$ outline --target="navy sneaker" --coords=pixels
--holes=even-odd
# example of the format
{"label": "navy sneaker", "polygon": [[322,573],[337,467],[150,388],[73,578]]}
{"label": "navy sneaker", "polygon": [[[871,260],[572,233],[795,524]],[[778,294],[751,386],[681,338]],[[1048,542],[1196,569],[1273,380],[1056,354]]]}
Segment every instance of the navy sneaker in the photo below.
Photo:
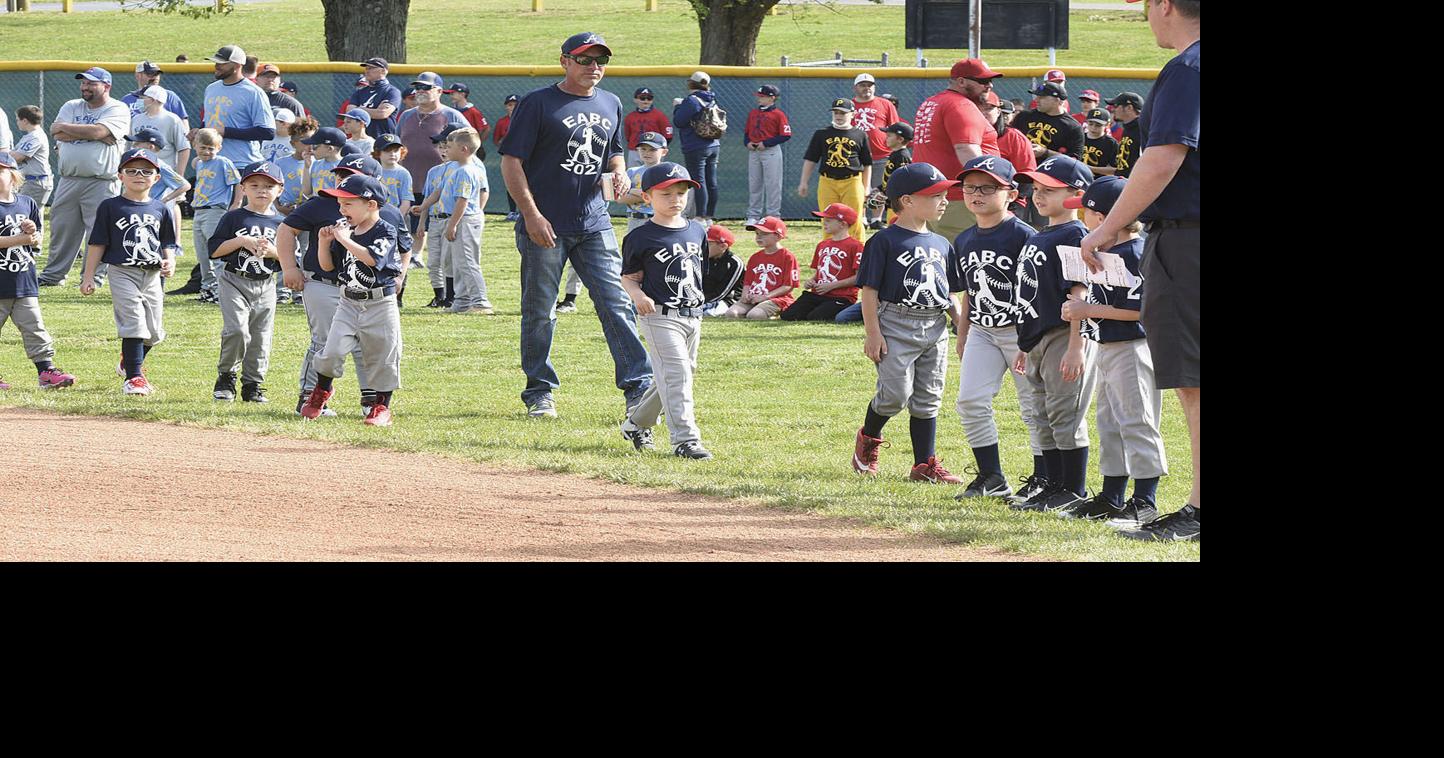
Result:
{"label": "navy sneaker", "polygon": [[1131,539],[1147,541],[1200,541],[1201,527],[1201,510],[1191,505],[1186,505],[1183,509],[1153,520],[1136,529],[1128,529],[1118,532],[1120,536]]}

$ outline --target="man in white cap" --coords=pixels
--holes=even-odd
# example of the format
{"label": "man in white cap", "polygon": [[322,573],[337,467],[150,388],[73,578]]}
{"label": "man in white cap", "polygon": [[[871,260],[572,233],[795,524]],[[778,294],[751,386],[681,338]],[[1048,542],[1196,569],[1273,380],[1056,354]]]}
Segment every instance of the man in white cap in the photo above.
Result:
{"label": "man in white cap", "polygon": [[[853,88],[855,95],[853,101],[856,108],[852,125],[865,131],[869,141],[871,153],[876,160],[872,164],[872,189],[881,186],[885,167],[891,151],[887,143],[885,129],[901,120],[894,104],[890,101],[875,95],[876,82],[870,73],[863,73],[854,78]],[[872,229],[883,229],[882,217],[885,207],[874,208],[867,207],[865,224]]]}
{"label": "man in white cap", "polygon": [[159,87],[167,94],[162,104],[164,108],[178,117],[188,131],[190,127],[186,108],[178,94],[160,85],[162,70],[153,61],[145,60],[136,65],[135,71],[136,89],[122,97],[121,101],[128,106],[133,116],[145,112],[145,107],[141,100],[144,91],[152,86]]}
{"label": "man in white cap", "polygon": [[214,80],[205,90],[202,123],[208,128],[215,129],[223,139],[219,154],[227,158],[239,168],[261,160],[260,144],[275,137],[275,123],[268,97],[257,85],[244,77],[242,70],[247,56],[238,45],[226,45],[208,59],[215,64]]}

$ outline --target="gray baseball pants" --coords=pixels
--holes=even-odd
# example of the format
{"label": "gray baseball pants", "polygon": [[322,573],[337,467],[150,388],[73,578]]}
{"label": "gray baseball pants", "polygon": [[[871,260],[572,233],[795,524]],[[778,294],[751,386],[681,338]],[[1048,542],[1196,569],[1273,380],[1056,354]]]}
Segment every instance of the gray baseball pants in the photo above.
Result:
{"label": "gray baseball pants", "polygon": [[110,287],[112,298],[114,318],[120,338],[140,338],[147,345],[153,346],[163,341],[165,334],[163,326],[163,294],[159,270],[150,270],[118,265],[110,267]]}
{"label": "gray baseball pants", "polygon": [[23,341],[28,359],[32,362],[52,359],[55,354],[52,339],[44,327],[38,297],[24,297],[22,298],[0,298],[0,331],[7,321],[13,319]]}
{"label": "gray baseball pants", "polygon": [[702,319],[658,312],[638,318],[639,329],[645,339],[654,372],[653,381],[629,417],[630,423],[641,428],[652,428],[665,411],[672,446],[702,439],[695,418],[693,391]]}
{"label": "gray baseball pants", "polygon": [[1089,441],[1086,416],[1097,378],[1096,361],[1096,343],[1083,339],[1084,367],[1080,380],[1071,382],[1063,380],[1060,366],[1068,347],[1070,327],[1061,327],[1047,333],[1035,348],[1027,354],[1027,378],[1033,389],[1033,417],[1040,426],[1040,437],[1043,449],[1071,450],[1089,447]]}
{"label": "gray baseball pants", "polygon": [[973,324],[969,328],[962,362],[960,388],[956,406],[970,448],[988,447],[999,443],[993,400],[1001,389],[1005,375],[1012,375],[1017,392],[1020,415],[1029,433],[1030,446],[1033,456],[1041,455],[1042,441],[1039,425],[1033,418],[1034,399],[1032,386],[1025,377],[1011,371],[1012,361],[1018,349],[1016,328],[1012,326],[986,327]]}
{"label": "gray baseball pants", "polygon": [[[308,279],[303,290],[303,302],[311,335],[311,343],[303,359],[300,374],[300,391],[303,396],[308,395],[316,384],[319,359],[325,349],[341,296],[339,287],[332,283]],[[368,384],[369,375],[365,370],[365,365],[358,345],[351,353],[355,364],[358,387],[365,389],[377,389]],[[337,373],[327,373],[334,378],[340,378],[344,371],[344,362],[334,367]]]}
{"label": "gray baseball pants", "polygon": [[220,208],[204,208],[194,210],[193,223],[193,244],[196,256],[201,269],[201,289],[215,292],[217,285],[216,270],[224,268],[224,263],[209,257],[209,240],[227,210]]}
{"label": "gray baseball pants", "polygon": [[935,418],[941,408],[948,360],[948,341],[947,318],[943,311],[914,311],[889,303],[879,303],[878,312],[879,325],[887,350],[877,368],[878,376],[876,393],[872,403],[873,410],[880,415],[892,418],[906,408],[913,418]]}
{"label": "gray baseball pants", "polygon": [[437,289],[444,288],[446,284],[445,280],[451,268],[446,258],[447,248],[444,247],[445,239],[445,230],[448,220],[431,216],[427,222],[426,253],[426,259],[429,281],[432,288]]}
{"label": "gray baseball pants", "polygon": [[1104,477],[1159,478],[1168,472],[1163,440],[1160,431],[1162,395],[1156,384],[1150,351],[1145,338],[1127,341],[1098,344],[1097,350],[1097,424],[1101,453],[1100,470]]}
{"label": "gray baseball pants", "polygon": [[223,321],[218,374],[239,373],[243,384],[263,382],[267,372],[271,347],[276,299],[276,284],[273,276],[263,280],[248,279],[223,268],[218,273],[218,296]]}
{"label": "gray baseball pants", "polygon": [[30,197],[36,202],[37,206],[43,210],[46,202],[49,198],[53,188],[53,181],[48,178],[42,182],[33,180],[26,180],[19,190],[20,194]]}
{"label": "gray baseball pants", "polygon": [[342,296],[336,308],[324,350],[316,362],[316,371],[327,376],[339,377],[344,369],[345,357],[359,349],[358,376],[364,372],[370,383],[365,387],[381,392],[392,392],[400,387],[399,365],[402,345],[398,308],[394,294],[373,300],[359,301]]}
{"label": "gray baseball pants", "polygon": [[781,145],[775,145],[762,151],[748,151],[749,202],[746,219],[760,219],[766,216],[780,217],[782,196],[784,159]]}
{"label": "gray baseball pants", "polygon": [[565,295],[574,297],[579,295],[582,289],[582,284],[581,279],[575,267],[568,262],[566,264],[568,273],[564,288]]}
{"label": "gray baseball pants", "polygon": [[480,213],[464,216],[458,224],[456,241],[445,241],[444,226],[442,236],[444,250],[443,257],[451,267],[450,274],[454,281],[455,297],[452,311],[459,312],[475,307],[490,307],[484,275],[480,265],[481,241],[484,225],[484,217]]}
{"label": "gray baseball pants", "polygon": [[[50,241],[47,264],[39,276],[41,283],[58,284],[64,282],[76,259],[85,251],[98,206],[103,201],[118,194],[120,190],[119,180],[75,177],[60,177],[51,206]],[[103,278],[108,266],[102,262],[97,268],[96,278]]]}

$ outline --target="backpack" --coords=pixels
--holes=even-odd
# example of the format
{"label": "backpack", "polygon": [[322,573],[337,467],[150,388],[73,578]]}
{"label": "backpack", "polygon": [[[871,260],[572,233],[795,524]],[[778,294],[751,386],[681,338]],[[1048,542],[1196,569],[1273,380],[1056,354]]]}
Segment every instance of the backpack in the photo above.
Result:
{"label": "backpack", "polygon": [[715,100],[710,103],[704,103],[703,108],[690,122],[691,127],[696,136],[703,139],[722,139],[728,127],[726,111],[716,104]]}

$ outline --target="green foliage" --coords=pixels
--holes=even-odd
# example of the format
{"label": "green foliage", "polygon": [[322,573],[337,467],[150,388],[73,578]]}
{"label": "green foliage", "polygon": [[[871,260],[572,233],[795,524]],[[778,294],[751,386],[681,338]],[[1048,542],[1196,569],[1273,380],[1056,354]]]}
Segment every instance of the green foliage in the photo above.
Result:
{"label": "green foliage", "polygon": [[230,2],[201,5],[193,5],[185,0],[124,0],[121,4],[122,13],[137,10],[143,10],[148,13],[175,14],[192,19],[209,19],[219,16],[229,15],[234,9],[234,3]]}

